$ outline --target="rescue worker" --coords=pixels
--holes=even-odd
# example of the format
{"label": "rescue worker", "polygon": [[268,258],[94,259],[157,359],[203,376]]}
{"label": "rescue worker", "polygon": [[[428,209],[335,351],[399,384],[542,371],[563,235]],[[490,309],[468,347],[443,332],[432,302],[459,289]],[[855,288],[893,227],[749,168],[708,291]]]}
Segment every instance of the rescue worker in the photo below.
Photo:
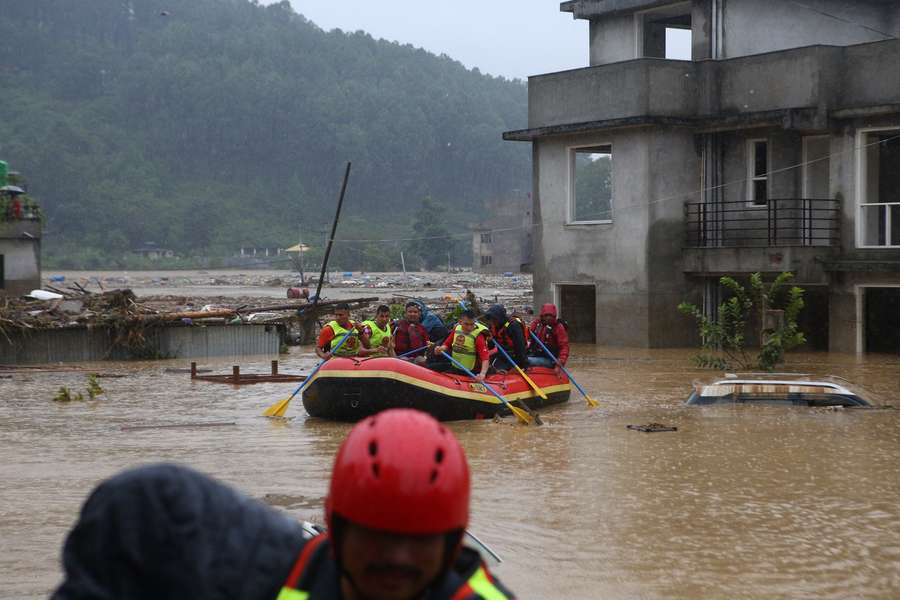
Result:
{"label": "rescue worker", "polygon": [[[361,323],[357,323],[351,320],[349,305],[344,302],[335,306],[334,313],[335,318],[324,326],[320,332],[316,348],[316,353],[319,358],[326,359],[336,356],[350,357],[357,356],[362,345],[360,340],[365,334],[365,328]],[[349,336],[334,353],[330,350],[349,332]]]}
{"label": "rescue worker", "polygon": [[[454,330],[441,345],[435,348],[435,355],[441,355],[449,349],[451,357],[470,371],[477,372],[476,379],[483,382],[490,365],[489,354],[486,339],[487,328],[476,321],[476,314],[471,310],[464,310],[460,316],[459,322]],[[456,365],[450,365],[456,370]]]}
{"label": "rescue worker", "polygon": [[[527,328],[523,322],[516,317],[508,317],[505,307],[496,303],[488,309],[485,316],[490,325],[490,333],[494,343],[501,345],[519,367],[525,369],[528,365],[526,332]],[[513,368],[501,353],[497,352],[494,356],[492,366],[499,372],[504,372]]]}
{"label": "rescue worker", "polygon": [[193,470],[173,465],[146,466],[122,473],[102,483],[89,497],[66,540],[63,552],[64,580],[50,600],[156,600],[167,598],[242,600],[507,600],[514,596],[491,574],[477,552],[461,545],[469,517],[470,482],[466,456],[452,433],[427,414],[409,409],[392,409],[363,420],[353,428],[337,452],[325,507],[328,531],[314,536],[287,516]]}
{"label": "rescue worker", "polygon": [[[560,364],[565,366],[570,352],[568,335],[566,325],[558,319],[557,307],[551,303],[542,305],[539,318],[532,321],[529,328],[559,360]],[[540,344],[532,343],[530,349],[529,364],[533,366],[556,367],[555,361],[541,348]]]}
{"label": "rescue worker", "polygon": [[368,338],[368,343],[366,347],[360,349],[359,355],[364,356],[387,356],[393,354],[393,344],[392,325],[390,321],[390,307],[386,305],[379,305],[376,310],[375,320],[362,321],[365,328],[365,334]]}
{"label": "rescue worker", "polygon": [[414,350],[419,350],[406,357],[419,364],[425,364],[427,349],[434,345],[429,340],[428,331],[420,324],[421,311],[417,302],[411,301],[405,305],[405,318],[400,320],[396,324],[394,342],[394,348],[398,356]]}

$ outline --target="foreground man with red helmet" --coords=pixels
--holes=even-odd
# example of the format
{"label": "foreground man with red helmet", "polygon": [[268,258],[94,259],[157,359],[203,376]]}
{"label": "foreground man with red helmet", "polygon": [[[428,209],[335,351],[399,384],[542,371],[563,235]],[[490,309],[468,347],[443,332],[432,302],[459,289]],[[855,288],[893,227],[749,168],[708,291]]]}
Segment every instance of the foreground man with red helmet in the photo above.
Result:
{"label": "foreground man with red helmet", "polygon": [[63,557],[66,579],[52,597],[56,600],[96,599],[229,598],[244,600],[505,600],[514,596],[495,579],[475,551],[461,545],[469,513],[469,474],[464,452],[455,437],[431,416],[410,409],[384,411],[355,425],[337,453],[326,505],[328,532],[313,537],[283,515],[199,473],[172,465],[157,465],[128,471],[101,484],[84,505],[80,518],[66,541]]}
{"label": "foreground man with red helmet", "polygon": [[[477,553],[461,545],[469,514],[469,472],[464,452],[455,437],[428,414],[406,409],[394,409],[370,417],[354,427],[337,454],[326,504],[327,534],[311,540],[301,553],[279,600],[302,600],[308,591],[310,598],[383,599],[503,599],[512,597],[489,572]],[[331,595],[335,582],[340,580],[341,596]]]}

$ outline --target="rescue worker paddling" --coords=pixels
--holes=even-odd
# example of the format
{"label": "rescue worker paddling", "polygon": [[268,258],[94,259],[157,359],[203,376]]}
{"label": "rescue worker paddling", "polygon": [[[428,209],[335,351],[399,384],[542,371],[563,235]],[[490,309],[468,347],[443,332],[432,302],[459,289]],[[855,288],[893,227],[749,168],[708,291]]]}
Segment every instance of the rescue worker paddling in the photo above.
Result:
{"label": "rescue worker paddling", "polygon": [[[570,351],[567,328],[566,324],[558,319],[556,305],[548,302],[541,307],[539,318],[532,321],[529,328],[541,341],[559,361],[562,366],[566,364]],[[552,357],[548,356],[540,345],[535,343],[530,346],[529,365],[559,369]]]}
{"label": "rescue worker paddling", "polygon": [[485,326],[477,322],[475,313],[470,310],[466,310],[461,313],[459,322],[454,330],[441,345],[435,348],[435,355],[441,355],[449,349],[453,358],[471,372],[479,371],[475,379],[483,382],[490,365],[489,354],[485,339],[487,331]]}
{"label": "rescue worker paddling", "polygon": [[[490,307],[485,314],[485,319],[490,325],[490,332],[493,342],[503,346],[503,348],[520,368],[524,369],[528,367],[526,325],[517,317],[509,317],[504,306],[498,304]],[[499,353],[493,357],[492,366],[499,372],[504,373],[514,367]]]}
{"label": "rescue worker paddling", "polygon": [[[322,359],[327,359],[333,356],[350,357],[358,355],[361,347],[369,343],[365,330],[365,326],[361,323],[357,323],[351,320],[349,305],[344,302],[335,306],[334,313],[335,318],[323,327],[318,338],[316,349],[317,356]],[[332,340],[340,339],[349,332],[349,336],[343,344],[333,353],[331,352]]]}
{"label": "rescue worker paddling", "polygon": [[128,471],[100,484],[83,506],[79,520],[66,539],[63,555],[65,578],[51,600],[159,600],[165,598],[260,600],[506,600],[514,597],[492,574],[476,552],[461,545],[469,517],[470,478],[465,454],[452,433],[427,414],[408,409],[392,409],[363,420],[353,428],[337,452],[325,507],[328,532],[311,537],[297,522],[195,471],[172,465],[157,465]]}
{"label": "rescue worker paddling", "polygon": [[374,320],[367,320],[363,322],[368,340],[366,347],[360,349],[359,356],[386,356],[393,355],[393,342],[392,325],[390,319],[391,314],[389,306],[382,304],[376,310],[376,315]]}

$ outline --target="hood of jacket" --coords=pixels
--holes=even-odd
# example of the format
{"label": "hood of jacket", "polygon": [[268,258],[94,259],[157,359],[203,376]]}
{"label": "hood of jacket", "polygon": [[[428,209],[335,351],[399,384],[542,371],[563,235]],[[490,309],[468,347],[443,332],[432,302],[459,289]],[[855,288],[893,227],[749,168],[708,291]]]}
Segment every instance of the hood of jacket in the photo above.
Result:
{"label": "hood of jacket", "polygon": [[542,305],[539,316],[539,317],[543,317],[545,315],[552,315],[551,325],[556,323],[558,314],[555,304],[549,303]]}
{"label": "hood of jacket", "polygon": [[502,305],[496,304],[488,308],[486,312],[486,316],[496,321],[499,325],[503,325],[508,319],[506,309]]}

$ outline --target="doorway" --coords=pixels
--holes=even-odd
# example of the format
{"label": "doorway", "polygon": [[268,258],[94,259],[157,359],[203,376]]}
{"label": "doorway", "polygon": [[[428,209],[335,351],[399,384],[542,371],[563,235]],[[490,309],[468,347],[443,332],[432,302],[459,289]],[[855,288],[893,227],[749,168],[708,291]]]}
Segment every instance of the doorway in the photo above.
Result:
{"label": "doorway", "polygon": [[864,292],[864,301],[865,351],[872,353],[887,353],[900,354],[900,287],[865,287]]}
{"label": "doorway", "polygon": [[596,343],[596,287],[592,285],[557,285],[557,289],[560,317],[568,323],[568,333],[570,341],[577,343]]}

